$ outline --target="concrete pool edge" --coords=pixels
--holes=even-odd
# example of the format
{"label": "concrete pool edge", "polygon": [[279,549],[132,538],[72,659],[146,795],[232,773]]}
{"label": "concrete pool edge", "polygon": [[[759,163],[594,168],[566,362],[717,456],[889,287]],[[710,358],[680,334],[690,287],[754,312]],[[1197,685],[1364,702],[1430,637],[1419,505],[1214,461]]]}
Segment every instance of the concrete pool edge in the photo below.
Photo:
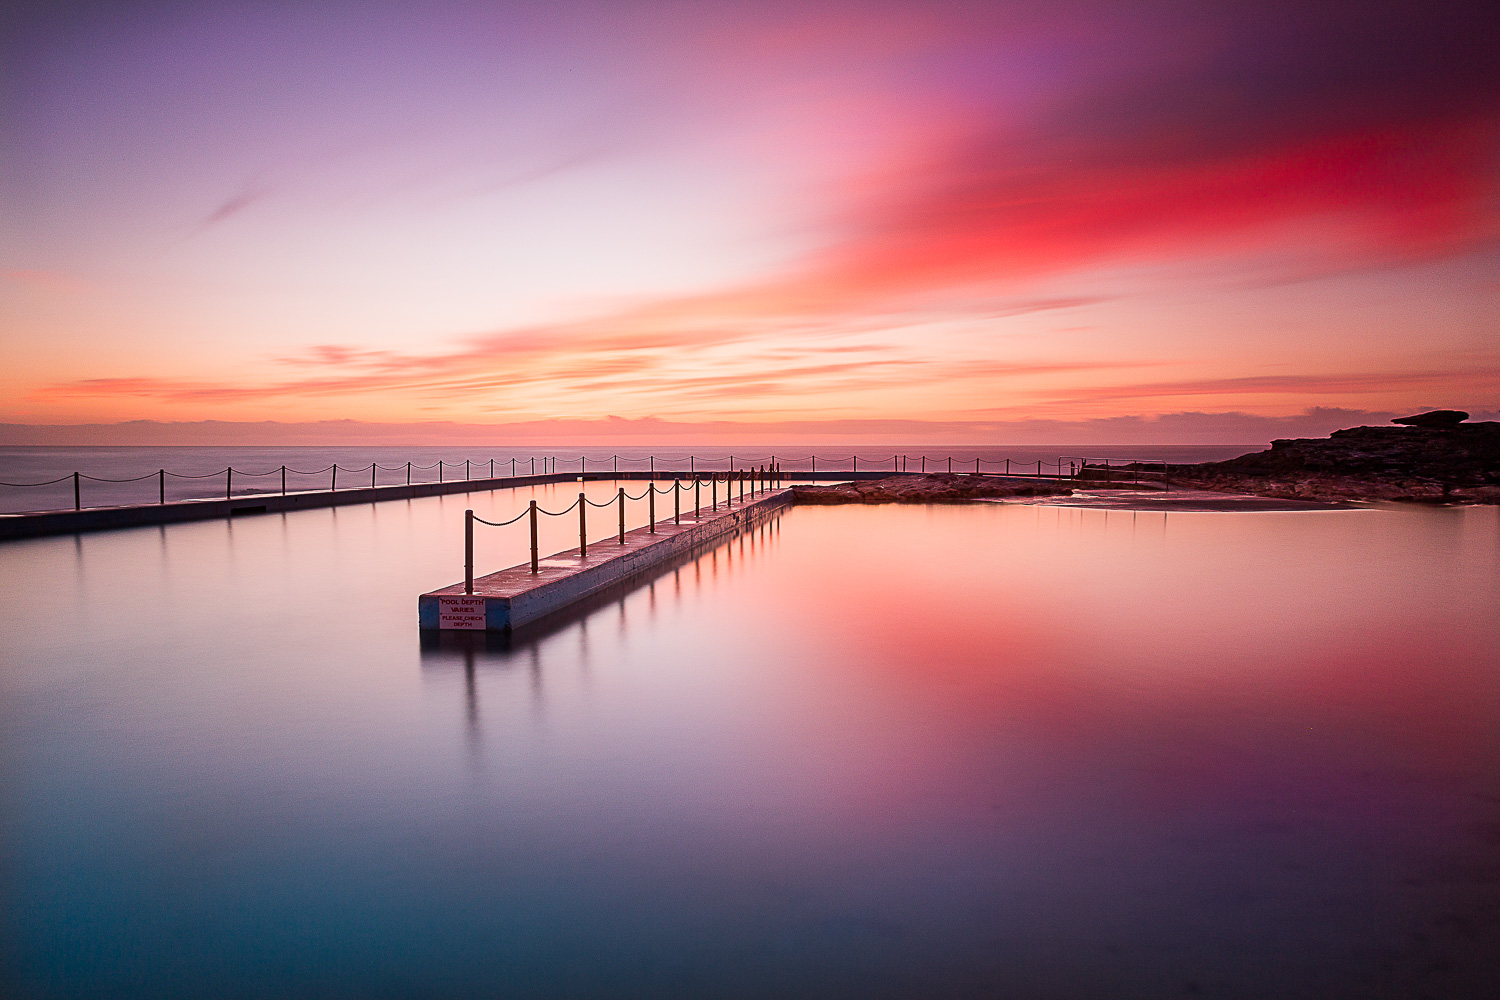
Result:
{"label": "concrete pool edge", "polygon": [[[0,542],[33,538],[315,509],[577,482],[688,480],[694,473],[688,470],[636,471],[538,474],[440,482],[355,487],[337,490],[249,493],[225,497],[72,509],[0,513]],[[805,482],[867,480],[914,473],[884,471],[782,472],[777,475],[784,482]],[[709,475],[724,476],[724,471],[702,470],[695,474],[706,482]]]}
{"label": "concrete pool edge", "polygon": [[525,563],[474,579],[474,594],[466,594],[461,582],[418,596],[418,622],[420,629],[439,631],[443,604],[462,598],[483,610],[483,630],[474,625],[445,631],[505,632],[549,616],[609,588],[652,573],[663,564],[716,541],[754,527],[793,504],[792,492],[783,488],[764,497],[678,525],[669,520],[657,522],[654,533],[646,526],[626,532],[623,544],[616,537],[590,543],[587,555],[580,556],[576,547],[543,558],[535,575]]}

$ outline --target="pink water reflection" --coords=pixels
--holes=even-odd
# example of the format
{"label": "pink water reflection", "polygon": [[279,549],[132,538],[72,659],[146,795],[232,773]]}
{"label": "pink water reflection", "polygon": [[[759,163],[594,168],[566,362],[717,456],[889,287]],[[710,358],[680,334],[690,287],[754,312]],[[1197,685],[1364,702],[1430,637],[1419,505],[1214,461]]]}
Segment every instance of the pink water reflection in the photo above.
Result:
{"label": "pink water reflection", "polygon": [[[125,980],[187,995],[222,976],[256,990],[377,987],[387,974],[464,993],[683,995],[964,995],[1161,996],[1197,991],[1226,996],[1486,995],[1500,950],[1500,568],[1500,520],[1495,509],[1389,509],[1295,513],[1148,513],[1011,505],[800,509],[573,618],[505,644],[419,646],[415,595],[456,578],[462,498],[439,499],[25,543],[4,549],[5,699],[8,906],[24,980],[82,991]],[[522,560],[524,534],[484,536],[481,568]],[[531,494],[493,493],[469,501],[488,518],[521,510]],[[104,946],[130,934],[128,955]]]}

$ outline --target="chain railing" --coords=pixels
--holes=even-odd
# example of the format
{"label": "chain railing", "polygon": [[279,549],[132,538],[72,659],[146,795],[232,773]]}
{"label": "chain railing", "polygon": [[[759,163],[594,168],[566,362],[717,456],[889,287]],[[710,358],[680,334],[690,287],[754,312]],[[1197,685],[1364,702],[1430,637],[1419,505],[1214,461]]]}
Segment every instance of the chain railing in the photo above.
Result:
{"label": "chain railing", "polygon": [[627,540],[627,501],[647,501],[647,534],[656,534],[658,522],[655,497],[669,495],[673,498],[672,522],[680,526],[683,516],[701,521],[703,513],[703,484],[709,485],[709,511],[717,513],[720,505],[719,486],[723,482],[725,508],[750,501],[780,487],[783,481],[781,470],[772,464],[731,472],[711,473],[706,478],[690,477],[694,506],[690,515],[683,515],[683,501],[689,487],[675,477],[670,488],[660,488],[652,481],[639,496],[630,494],[621,486],[612,500],[600,502],[589,499],[583,491],[569,507],[559,511],[546,511],[533,499],[521,513],[505,521],[490,521],[476,515],[472,509],[465,510],[464,546],[465,554],[464,585],[466,594],[474,594],[474,524],[505,528],[525,518],[529,518],[530,572],[536,575],[540,570],[539,533],[539,516],[562,517],[577,509],[579,517],[578,553],[581,559],[588,555],[588,509],[618,508],[617,543],[624,546]]}
{"label": "chain railing", "polygon": [[[122,479],[91,476],[78,472],[42,482],[0,482],[0,487],[23,489],[51,487],[71,481],[74,511],[84,509],[82,483],[120,484],[156,480],[156,503],[167,504],[167,479],[195,481],[223,477],[225,500],[234,497],[237,476],[241,484],[240,496],[288,494],[288,474],[305,479],[328,476],[327,491],[340,490],[340,472],[345,475],[345,488],[364,488],[367,473],[369,489],[381,485],[379,473],[404,473],[404,480],[383,485],[414,485],[413,473],[435,472],[437,485],[460,480],[445,478],[446,471],[463,469],[463,482],[473,481],[475,472],[489,473],[480,480],[493,480],[509,466],[510,478],[560,475],[560,468],[576,464],[580,475],[627,472],[656,473],[686,463],[688,475],[696,482],[699,472],[723,472],[731,476],[749,469],[762,468],[834,475],[844,473],[982,473],[1112,483],[1151,481],[1169,484],[1170,466],[1164,461],[1127,461],[1060,456],[1055,461],[975,458],[958,460],[952,455],[938,457],[895,453],[872,458],[855,453],[845,456],[800,456],[656,456],[637,458],[614,455],[602,459],[582,454],[575,459],[556,456],[456,461],[439,460],[431,464],[371,465],[346,468],[337,463],[307,472],[283,465],[261,473],[227,466],[222,470],[200,474],[177,473],[162,469],[137,477]],[[267,477],[279,477],[270,488],[258,488]],[[258,481],[246,488],[244,480]],[[348,477],[359,477],[352,486]]]}

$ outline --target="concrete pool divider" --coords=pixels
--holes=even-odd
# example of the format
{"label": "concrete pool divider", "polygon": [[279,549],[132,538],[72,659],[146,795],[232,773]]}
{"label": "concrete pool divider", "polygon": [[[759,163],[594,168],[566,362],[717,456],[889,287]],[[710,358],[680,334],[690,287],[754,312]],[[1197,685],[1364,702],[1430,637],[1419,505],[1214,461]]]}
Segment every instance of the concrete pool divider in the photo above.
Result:
{"label": "concrete pool divider", "polygon": [[[395,485],[350,487],[346,489],[243,493],[227,497],[27,512],[0,513],[0,541],[83,533],[335,507],[586,481],[668,481],[675,478],[687,480],[693,473],[687,470],[625,471],[618,472],[556,473]],[[917,474],[887,471],[835,472],[782,472],[777,473],[783,482],[810,482],[822,480],[860,481]],[[700,476],[715,474],[705,471]]]}
{"label": "concrete pool divider", "polygon": [[418,596],[419,626],[423,629],[504,632],[536,621],[608,589],[650,574],[666,563],[761,524],[791,505],[793,498],[791,489],[778,489],[762,497],[717,511],[704,511],[699,519],[684,515],[679,525],[668,519],[656,522],[654,533],[648,525],[626,532],[623,542],[614,537],[590,542],[583,556],[576,547],[541,559],[534,574],[528,562],[473,579],[473,594],[467,593],[462,582]]}

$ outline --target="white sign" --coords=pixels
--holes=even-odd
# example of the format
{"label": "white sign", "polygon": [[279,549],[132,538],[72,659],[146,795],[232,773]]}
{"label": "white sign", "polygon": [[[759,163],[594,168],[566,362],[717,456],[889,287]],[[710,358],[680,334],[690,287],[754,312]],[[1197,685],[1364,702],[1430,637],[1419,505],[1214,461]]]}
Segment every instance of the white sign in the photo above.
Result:
{"label": "white sign", "polygon": [[464,596],[439,596],[439,629],[461,629],[482,630],[486,629],[485,601],[484,597]]}

